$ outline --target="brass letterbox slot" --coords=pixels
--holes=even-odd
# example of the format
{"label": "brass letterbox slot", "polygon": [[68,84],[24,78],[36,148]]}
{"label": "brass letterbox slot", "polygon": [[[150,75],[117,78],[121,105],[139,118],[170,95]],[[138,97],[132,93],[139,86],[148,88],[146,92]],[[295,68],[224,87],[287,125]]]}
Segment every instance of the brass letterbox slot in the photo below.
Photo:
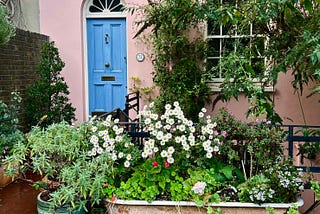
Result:
{"label": "brass letterbox slot", "polygon": [[115,81],[115,76],[102,76],[101,79],[101,81]]}

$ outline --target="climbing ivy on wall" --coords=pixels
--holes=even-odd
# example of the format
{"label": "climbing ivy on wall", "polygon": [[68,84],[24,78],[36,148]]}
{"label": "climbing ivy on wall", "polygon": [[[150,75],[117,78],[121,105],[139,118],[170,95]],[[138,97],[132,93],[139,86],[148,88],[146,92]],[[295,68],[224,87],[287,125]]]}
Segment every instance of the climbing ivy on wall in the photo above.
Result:
{"label": "climbing ivy on wall", "polygon": [[159,87],[159,96],[154,100],[159,111],[162,111],[166,103],[171,103],[174,101],[179,101],[181,107],[189,118],[196,119],[197,114],[204,105],[209,99],[210,91],[206,83],[207,74],[204,65],[207,49],[206,43],[203,39],[202,33],[198,34],[202,37],[191,38],[191,32],[200,29],[203,25],[205,18],[204,6],[200,1],[186,0],[164,0],[160,1],[149,1],[148,5],[141,8],[145,18],[137,23],[140,28],[136,36],[140,35],[147,27],[152,27],[152,34],[148,34],[147,40],[151,43],[152,49],[152,58],[154,67],[153,76],[155,85]]}

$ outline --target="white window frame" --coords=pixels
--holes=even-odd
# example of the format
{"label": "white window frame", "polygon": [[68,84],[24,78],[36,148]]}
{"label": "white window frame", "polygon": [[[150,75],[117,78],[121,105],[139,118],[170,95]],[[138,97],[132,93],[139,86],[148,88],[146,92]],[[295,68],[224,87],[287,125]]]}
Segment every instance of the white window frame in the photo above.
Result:
{"label": "white window frame", "polygon": [[[265,42],[264,43],[264,48],[268,47],[267,46],[268,38],[266,38],[265,37],[265,35],[259,34],[254,34],[253,31],[253,27],[252,23],[249,23],[250,29],[250,33],[247,35],[238,35],[236,30],[234,35],[231,35],[223,34],[223,27],[221,24],[219,30],[219,35],[208,35],[208,24],[206,21],[205,30],[205,39],[206,41],[213,40],[219,40],[219,56],[208,56],[206,60],[210,60],[214,59],[219,60],[223,58],[223,49],[222,44],[224,39],[237,40],[235,39],[243,38],[265,38]],[[221,87],[220,86],[224,79],[222,76],[221,67],[219,73],[219,77],[213,78],[212,77],[212,81],[208,82],[208,84],[212,91],[221,91]],[[270,61],[265,56],[261,56],[259,57],[252,57],[255,58],[259,58],[264,59],[264,64],[267,68]],[[274,87],[270,85],[271,86],[268,86],[264,87],[264,91],[268,92],[272,92],[274,91]],[[257,86],[261,86],[261,82],[257,79],[253,77],[253,83],[254,81]],[[232,50],[236,52],[236,47],[235,46]],[[224,0],[220,0],[221,2]],[[263,72],[267,72],[267,69],[266,71]],[[251,47],[251,42],[250,45]]]}

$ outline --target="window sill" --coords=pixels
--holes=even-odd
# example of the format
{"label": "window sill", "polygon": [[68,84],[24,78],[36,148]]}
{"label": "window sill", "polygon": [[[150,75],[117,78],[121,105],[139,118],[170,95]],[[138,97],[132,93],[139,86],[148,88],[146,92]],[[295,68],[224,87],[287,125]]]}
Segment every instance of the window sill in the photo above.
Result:
{"label": "window sill", "polygon": [[[221,91],[221,87],[220,87],[222,83],[222,80],[218,81],[215,80],[213,81],[208,82],[208,85],[211,90],[211,92],[219,92]],[[267,92],[271,93],[275,92],[275,88],[272,86],[268,86],[264,87],[264,92]],[[261,86],[261,83],[257,82],[256,81],[256,86]]]}

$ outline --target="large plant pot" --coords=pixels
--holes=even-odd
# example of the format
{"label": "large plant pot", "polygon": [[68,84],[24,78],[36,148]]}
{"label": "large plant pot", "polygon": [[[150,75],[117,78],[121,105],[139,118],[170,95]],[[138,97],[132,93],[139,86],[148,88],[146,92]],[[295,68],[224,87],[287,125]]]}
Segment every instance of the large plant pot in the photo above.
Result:
{"label": "large plant pot", "polygon": [[83,214],[85,213],[83,209],[77,210],[71,210],[71,207],[66,205],[59,207],[54,210],[53,210],[50,202],[42,200],[41,197],[41,193],[39,193],[37,197],[37,208],[38,214]]}
{"label": "large plant pot", "polygon": [[2,188],[6,186],[12,182],[14,181],[14,177],[8,176],[5,174],[5,170],[4,170],[6,167],[5,163],[4,165],[1,165],[0,170],[0,188]]}
{"label": "large plant pot", "polygon": [[[106,206],[108,214],[120,214],[124,213],[129,214],[174,214],[180,213],[187,214],[207,214],[207,209],[205,208],[197,207],[194,202],[189,202],[155,201],[149,203],[145,201],[127,200],[118,200],[114,202],[106,201]],[[209,204],[214,210],[220,208],[223,214],[267,214],[267,208],[270,207],[274,208],[275,214],[281,214],[285,213],[293,204],[265,204],[259,205],[251,203],[229,202],[225,202],[217,204]],[[302,206],[303,201],[298,202],[298,206]]]}

